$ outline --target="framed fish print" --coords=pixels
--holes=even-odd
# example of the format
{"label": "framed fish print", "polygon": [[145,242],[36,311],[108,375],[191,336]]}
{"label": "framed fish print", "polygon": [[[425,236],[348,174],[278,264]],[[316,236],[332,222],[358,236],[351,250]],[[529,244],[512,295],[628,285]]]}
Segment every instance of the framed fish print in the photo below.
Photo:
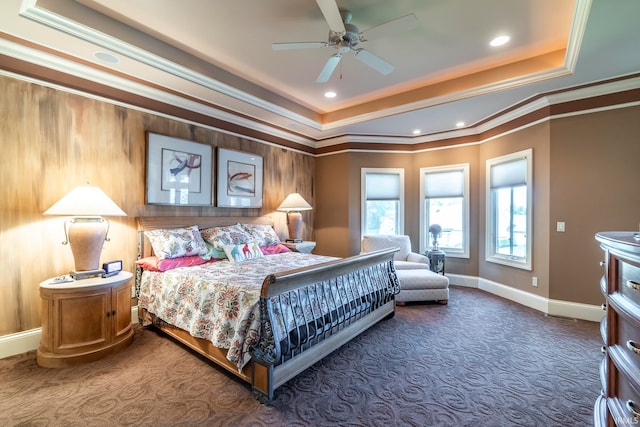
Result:
{"label": "framed fish print", "polygon": [[218,148],[217,198],[217,207],[224,207],[249,208],[257,208],[262,207],[263,197],[263,161],[262,157],[257,155],[228,149]]}
{"label": "framed fish print", "polygon": [[181,206],[211,206],[213,197],[212,150],[211,146],[173,137],[147,132],[147,150],[146,203]]}

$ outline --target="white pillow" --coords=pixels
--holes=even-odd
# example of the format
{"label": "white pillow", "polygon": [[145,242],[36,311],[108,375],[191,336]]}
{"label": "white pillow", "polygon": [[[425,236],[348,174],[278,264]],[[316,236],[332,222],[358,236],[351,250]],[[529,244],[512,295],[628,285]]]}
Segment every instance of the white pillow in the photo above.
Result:
{"label": "white pillow", "polygon": [[263,254],[260,248],[256,242],[250,242],[245,244],[235,245],[228,245],[224,246],[224,250],[230,262],[240,262],[252,259],[263,257]]}
{"label": "white pillow", "polygon": [[161,229],[145,231],[145,235],[148,237],[153,248],[154,254],[160,259],[169,259],[182,257],[199,255],[207,253],[207,247],[200,233],[198,226],[195,225],[190,227],[171,229]]}
{"label": "white pillow", "polygon": [[260,247],[264,247],[277,245],[281,243],[281,242],[275,231],[272,226],[260,224],[240,224],[247,232],[250,236],[252,241],[257,242]]}

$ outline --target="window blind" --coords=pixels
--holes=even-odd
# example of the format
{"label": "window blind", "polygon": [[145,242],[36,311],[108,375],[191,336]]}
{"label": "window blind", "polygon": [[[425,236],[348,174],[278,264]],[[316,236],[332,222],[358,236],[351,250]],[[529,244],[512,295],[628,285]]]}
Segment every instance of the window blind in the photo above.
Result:
{"label": "window blind", "polygon": [[497,164],[491,166],[490,177],[490,186],[492,189],[496,188],[523,185],[527,185],[527,159],[525,158],[515,160]]}
{"label": "window blind", "polygon": [[366,173],[366,200],[400,200],[400,193],[401,183],[399,174],[373,173]]}
{"label": "window blind", "polygon": [[425,173],[424,178],[425,198],[431,198],[456,197],[464,197],[464,170],[457,170],[455,171]]}

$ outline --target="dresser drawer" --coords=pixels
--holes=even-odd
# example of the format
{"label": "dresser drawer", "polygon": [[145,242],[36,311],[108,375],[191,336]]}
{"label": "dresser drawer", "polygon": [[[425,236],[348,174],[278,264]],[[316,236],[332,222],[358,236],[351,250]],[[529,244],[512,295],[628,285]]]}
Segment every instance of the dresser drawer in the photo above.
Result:
{"label": "dresser drawer", "polygon": [[640,416],[635,415],[640,413],[640,393],[626,381],[620,381],[617,392],[615,393],[616,397],[611,397],[607,399],[607,405],[609,412],[617,426],[628,426],[640,424]]}
{"label": "dresser drawer", "polygon": [[619,292],[631,301],[638,307],[640,308],[640,267],[620,260],[616,258],[618,271],[618,282],[615,284],[616,288],[613,292]]}
{"label": "dresser drawer", "polygon": [[[640,370],[640,320],[632,310],[634,306],[629,300],[619,295],[615,295],[610,298],[609,303],[607,325],[610,321],[615,326],[615,330],[608,330],[609,334],[607,338],[609,347],[610,356],[616,358],[618,354],[626,360],[635,371]],[[638,383],[640,388],[640,380]]]}

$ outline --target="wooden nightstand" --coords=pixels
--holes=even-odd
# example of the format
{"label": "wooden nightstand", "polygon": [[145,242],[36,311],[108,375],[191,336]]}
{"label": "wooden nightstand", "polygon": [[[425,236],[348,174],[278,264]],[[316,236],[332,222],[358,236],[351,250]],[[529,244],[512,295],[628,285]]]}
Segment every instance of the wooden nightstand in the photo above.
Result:
{"label": "wooden nightstand", "polygon": [[131,322],[131,283],[132,273],[123,271],[116,275],[106,278],[97,277],[63,283],[52,283],[53,278],[40,283],[40,293],[42,300],[42,334],[39,348],[37,352],[37,361],[40,366],[52,368],[71,366],[96,360],[108,354],[116,352],[128,346],[134,337]]}
{"label": "wooden nightstand", "polygon": [[304,241],[302,242],[283,242],[283,246],[284,245],[292,251],[296,252],[307,253],[311,253],[316,246],[316,242],[312,241]]}

